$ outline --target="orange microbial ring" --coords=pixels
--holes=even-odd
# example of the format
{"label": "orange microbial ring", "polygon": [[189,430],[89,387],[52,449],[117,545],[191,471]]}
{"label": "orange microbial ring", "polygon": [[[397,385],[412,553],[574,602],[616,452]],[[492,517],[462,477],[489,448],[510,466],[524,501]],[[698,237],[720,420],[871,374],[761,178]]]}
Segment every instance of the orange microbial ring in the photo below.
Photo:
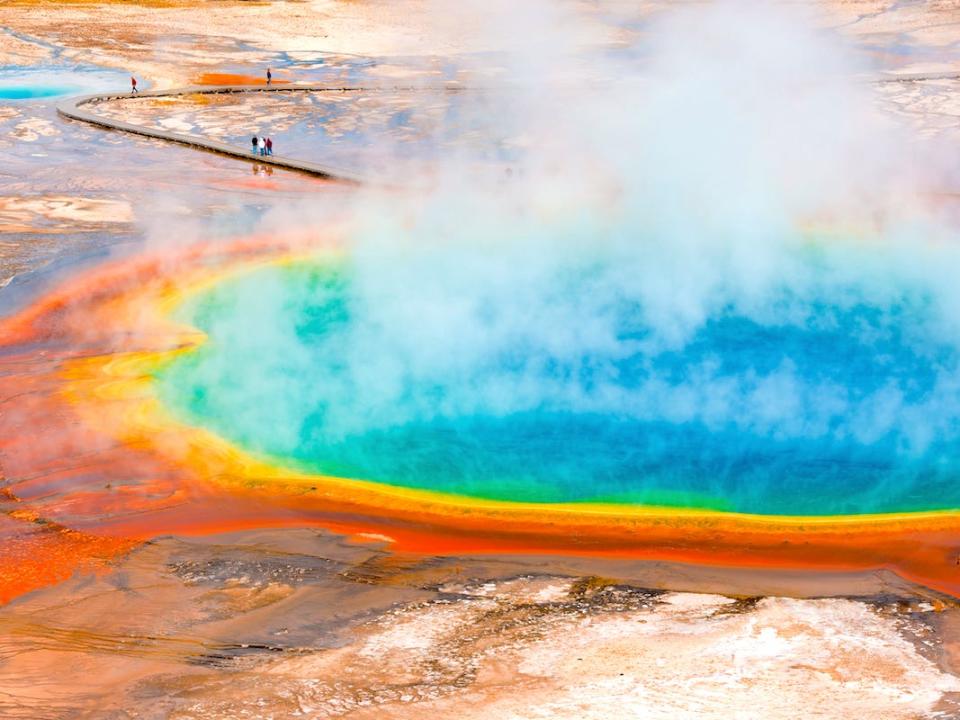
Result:
{"label": "orange microbial ring", "polygon": [[[208,85],[212,86],[221,85],[267,85],[265,77],[231,73],[204,73],[196,79],[195,84],[200,85]],[[270,84],[289,84],[290,80],[286,80],[273,78]]]}
{"label": "orange microbial ring", "polygon": [[155,372],[173,359],[207,342],[203,332],[172,319],[173,311],[188,298],[234,275],[308,254],[336,254],[334,245],[256,237],[230,246],[189,248],[173,256],[142,256],[119,261],[77,277],[0,323],[0,398],[6,405],[0,421],[0,452],[12,505],[88,541],[38,542],[31,551],[34,558],[57,555],[59,568],[44,579],[23,581],[16,566],[23,554],[18,544],[0,544],[0,596],[3,600],[64,575],[64,566],[84,567],[152,537],[172,532],[190,534],[259,527],[318,526],[345,533],[374,533],[391,538],[398,550],[436,554],[483,553],[544,553],[632,558],[738,568],[807,571],[817,573],[887,569],[910,581],[960,598],[960,514],[950,511],[810,516],[769,515],[608,502],[518,502],[473,497],[304,472],[255,455],[205,429],[179,421],[157,396]]}

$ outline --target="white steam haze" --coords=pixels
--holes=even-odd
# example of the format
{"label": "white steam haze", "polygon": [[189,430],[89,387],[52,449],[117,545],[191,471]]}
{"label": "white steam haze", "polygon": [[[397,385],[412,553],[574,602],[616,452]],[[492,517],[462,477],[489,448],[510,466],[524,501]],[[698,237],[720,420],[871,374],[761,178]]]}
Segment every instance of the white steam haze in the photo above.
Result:
{"label": "white steam haze", "polygon": [[[364,188],[349,205],[346,242],[352,324],[335,335],[339,372],[317,375],[322,359],[284,317],[292,305],[313,303],[265,281],[234,328],[218,328],[223,335],[244,335],[259,348],[284,348],[253,370],[213,365],[206,369],[239,390],[232,411],[262,423],[263,403],[271,403],[294,444],[312,408],[324,408],[327,433],[351,433],[440,416],[500,415],[546,409],[747,430],[776,438],[840,436],[871,443],[894,432],[901,447],[920,451],[937,439],[952,440],[960,429],[960,377],[954,356],[930,348],[960,348],[960,263],[954,233],[922,197],[939,173],[916,159],[927,153],[880,111],[863,59],[836,34],[821,28],[811,9],[770,3],[725,1],[682,5],[651,18],[632,47],[598,45],[595,30],[565,3],[537,0],[518,3],[471,0],[438,6],[438,30],[480,27],[504,72],[481,76],[480,88],[461,95],[462,113],[477,112],[476,125],[516,140],[515,161],[485,164],[461,155],[442,158],[427,179],[410,178],[409,188]],[[678,373],[661,371],[656,359],[684,351],[710,321],[739,316],[765,326],[840,330],[836,313],[862,306],[876,309],[876,325],[852,329],[861,345],[887,339],[901,312],[911,315],[902,342],[928,361],[935,375],[927,391],[911,393],[911,378],[892,369],[889,382],[860,394],[830,376],[804,377],[786,351],[775,367],[724,371],[717,353],[699,353]],[[639,356],[650,359],[633,381],[622,377],[622,361]],[[328,209],[312,207],[300,211],[322,230]],[[287,208],[265,220],[272,229],[290,226]],[[482,69],[491,55],[463,60]]]}

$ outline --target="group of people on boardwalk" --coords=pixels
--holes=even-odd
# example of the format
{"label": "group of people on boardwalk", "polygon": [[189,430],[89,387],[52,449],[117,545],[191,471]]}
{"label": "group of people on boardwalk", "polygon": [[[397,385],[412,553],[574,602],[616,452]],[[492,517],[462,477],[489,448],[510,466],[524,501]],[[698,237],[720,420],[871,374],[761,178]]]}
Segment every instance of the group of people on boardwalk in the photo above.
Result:
{"label": "group of people on boardwalk", "polygon": [[252,136],[252,154],[255,155],[265,156],[273,154],[273,144],[271,138],[267,137]]}

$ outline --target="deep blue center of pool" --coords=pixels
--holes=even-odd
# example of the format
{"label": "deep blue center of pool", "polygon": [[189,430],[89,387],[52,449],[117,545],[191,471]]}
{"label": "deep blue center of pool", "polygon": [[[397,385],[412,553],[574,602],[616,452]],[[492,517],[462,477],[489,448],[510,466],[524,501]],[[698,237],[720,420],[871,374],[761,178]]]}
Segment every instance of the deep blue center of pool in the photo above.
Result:
{"label": "deep blue center of pool", "polygon": [[[639,339],[635,353],[553,357],[519,340],[457,375],[398,371],[389,343],[356,352],[359,315],[352,303],[351,277],[340,271],[306,264],[265,270],[218,285],[187,308],[185,318],[209,333],[209,342],[175,360],[159,374],[161,397],[184,420],[207,427],[257,454],[301,470],[486,498],[548,502],[592,501],[700,507],[764,514],[830,515],[960,508],[960,350],[931,319],[935,309],[923,287],[909,288],[879,304],[855,286],[804,299],[798,306],[785,291],[761,316],[721,307],[682,343],[669,347],[642,344],[653,332],[640,308],[626,302],[614,311],[620,343]],[[521,395],[535,382],[544,388],[536,402],[505,411],[490,399],[493,392]],[[453,338],[435,353],[457,353],[457,340]],[[376,404],[389,392],[390,403]]]}

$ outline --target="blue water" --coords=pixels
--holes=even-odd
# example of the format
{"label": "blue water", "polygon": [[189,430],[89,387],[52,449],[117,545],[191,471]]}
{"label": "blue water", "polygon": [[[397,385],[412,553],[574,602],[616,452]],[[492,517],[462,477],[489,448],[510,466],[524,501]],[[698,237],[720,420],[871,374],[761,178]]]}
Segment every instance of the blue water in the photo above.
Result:
{"label": "blue water", "polygon": [[130,80],[126,73],[90,65],[69,65],[47,64],[38,66],[0,66],[0,100],[41,100],[58,97],[126,89]]}
{"label": "blue water", "polygon": [[[355,301],[349,275],[305,265],[264,270],[210,290],[187,310],[187,318],[209,334],[207,344],[179,358],[158,375],[161,398],[179,415],[276,462],[304,470],[486,498],[548,502],[594,501],[700,507],[764,514],[829,515],[960,508],[960,350],[934,321],[934,301],[922,287],[896,289],[883,304],[855,283],[797,300],[786,288],[770,301],[761,317],[722,307],[679,346],[661,349],[641,342],[653,332],[641,308],[626,300],[615,311],[620,342],[635,353],[591,351],[580,357],[546,355],[519,340],[452,373],[395,372],[409,364],[386,339],[380,345]],[[488,400],[494,392],[527,393],[535,386],[535,401],[510,408]],[[456,336],[435,350],[440,357],[460,351]]]}
{"label": "blue water", "polygon": [[64,86],[48,85],[46,86],[0,86],[0,99],[20,100],[24,99],[43,98],[67,95],[77,92],[76,86]]}

